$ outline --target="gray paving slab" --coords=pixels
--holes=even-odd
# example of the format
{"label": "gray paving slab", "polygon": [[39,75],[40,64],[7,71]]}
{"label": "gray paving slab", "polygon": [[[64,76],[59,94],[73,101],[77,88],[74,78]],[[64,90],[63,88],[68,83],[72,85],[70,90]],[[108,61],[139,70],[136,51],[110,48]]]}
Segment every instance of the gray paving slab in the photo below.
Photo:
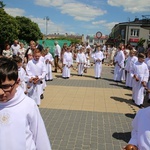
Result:
{"label": "gray paving slab", "polygon": [[69,110],[63,110],[51,109],[41,108],[40,110],[45,123],[48,134],[49,137],[51,142],[52,148],[54,150],[65,150],[69,149],[74,150],[80,149],[78,150],[110,150],[108,149],[116,150],[120,150],[123,145],[124,145],[129,141],[130,137],[131,126],[131,122],[134,116],[135,115],[129,114],[110,113],[102,112],[81,111]]}
{"label": "gray paving slab", "polygon": [[[98,112],[88,111],[74,110],[52,109],[46,108],[40,108],[41,113],[51,142],[52,150],[111,150],[119,150],[129,141],[131,133],[131,124],[133,117],[134,119],[135,114],[124,114],[118,113]],[[47,82],[47,84],[55,86],[57,85],[62,86],[77,87],[81,87],[112,88],[123,88],[125,87],[123,83],[116,83],[112,80],[113,78],[113,68],[105,67],[102,73],[102,78],[98,80],[90,80],[86,79],[82,80],[74,79],[63,79],[59,76],[51,82]],[[89,78],[88,74],[87,77]]]}

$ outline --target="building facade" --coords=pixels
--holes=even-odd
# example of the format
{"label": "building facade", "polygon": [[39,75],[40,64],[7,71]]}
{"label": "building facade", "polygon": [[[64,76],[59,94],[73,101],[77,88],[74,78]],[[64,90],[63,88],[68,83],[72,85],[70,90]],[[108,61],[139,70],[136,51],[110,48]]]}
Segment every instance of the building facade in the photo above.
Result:
{"label": "building facade", "polygon": [[144,18],[140,20],[141,19],[135,18],[135,20],[134,21],[130,21],[117,24],[114,26],[107,42],[107,44],[115,44],[113,45],[118,46],[121,42],[125,44],[130,44],[134,46],[137,46],[138,44],[142,39],[145,40],[144,44],[142,45],[146,48],[149,43],[150,45],[150,20],[149,18],[145,19]]}

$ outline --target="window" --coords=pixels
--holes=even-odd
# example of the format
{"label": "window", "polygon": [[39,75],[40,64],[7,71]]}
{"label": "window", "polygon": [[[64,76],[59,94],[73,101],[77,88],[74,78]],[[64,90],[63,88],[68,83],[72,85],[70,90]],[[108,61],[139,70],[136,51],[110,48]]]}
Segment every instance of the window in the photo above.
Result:
{"label": "window", "polygon": [[131,29],[131,36],[138,37],[139,35],[139,29]]}

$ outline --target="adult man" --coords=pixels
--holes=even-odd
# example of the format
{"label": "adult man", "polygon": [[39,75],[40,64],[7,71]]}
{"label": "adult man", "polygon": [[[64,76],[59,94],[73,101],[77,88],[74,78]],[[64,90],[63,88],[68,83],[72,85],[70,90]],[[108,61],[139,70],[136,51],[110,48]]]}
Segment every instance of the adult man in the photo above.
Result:
{"label": "adult man", "polygon": [[14,40],[14,42],[11,46],[11,48],[13,52],[13,56],[17,56],[18,54],[19,48],[20,50],[20,45],[18,44],[18,40]]}
{"label": "adult man", "polygon": [[54,72],[57,72],[57,68],[59,68],[61,71],[62,73],[62,69],[59,64],[60,56],[61,52],[61,48],[57,41],[54,42],[55,47],[54,52],[54,60],[55,68]]}

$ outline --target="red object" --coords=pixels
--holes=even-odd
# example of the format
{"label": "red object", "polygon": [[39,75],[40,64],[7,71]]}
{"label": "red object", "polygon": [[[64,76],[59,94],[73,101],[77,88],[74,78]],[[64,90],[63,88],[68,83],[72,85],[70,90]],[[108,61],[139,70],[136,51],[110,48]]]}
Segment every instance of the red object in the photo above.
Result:
{"label": "red object", "polygon": [[130,40],[128,41],[133,42],[139,42],[139,39],[137,38],[130,38]]}

